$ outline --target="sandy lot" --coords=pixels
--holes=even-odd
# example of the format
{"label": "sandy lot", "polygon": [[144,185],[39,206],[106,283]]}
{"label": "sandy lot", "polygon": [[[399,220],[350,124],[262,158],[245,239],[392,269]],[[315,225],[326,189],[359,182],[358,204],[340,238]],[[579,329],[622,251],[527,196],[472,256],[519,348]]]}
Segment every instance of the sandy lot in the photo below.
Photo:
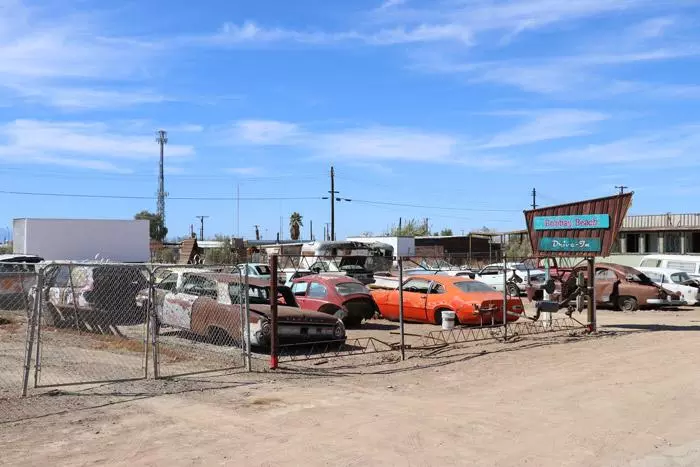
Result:
{"label": "sandy lot", "polygon": [[[26,400],[10,399],[0,402],[24,420],[0,424],[0,464],[7,465],[234,465],[631,465],[635,466],[700,465],[700,309],[624,313],[599,312],[600,334],[592,338],[579,333],[526,337],[507,343],[471,343],[442,349],[411,351],[406,362],[395,362],[395,353],[346,358],[321,364],[285,363],[277,373],[264,372],[265,362],[256,363],[257,372],[248,374],[240,370],[191,376],[177,381],[163,380],[62,388],[62,392],[38,392]],[[387,336],[391,324],[380,331]]]}

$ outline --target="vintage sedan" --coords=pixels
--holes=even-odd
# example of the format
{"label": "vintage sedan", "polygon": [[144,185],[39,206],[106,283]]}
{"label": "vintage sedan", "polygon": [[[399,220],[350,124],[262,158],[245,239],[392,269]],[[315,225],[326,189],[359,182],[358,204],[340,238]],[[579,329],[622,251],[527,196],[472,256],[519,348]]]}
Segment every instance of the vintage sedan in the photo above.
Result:
{"label": "vintage sedan", "polygon": [[691,278],[687,272],[679,270],[659,268],[643,267],[637,268],[648,277],[656,284],[667,290],[681,294],[681,298],[692,305],[698,304],[700,300],[700,293],[695,280]]}
{"label": "vintage sedan", "polygon": [[[595,268],[595,293],[597,305],[609,305],[616,309],[624,311],[634,311],[642,307],[654,308],[675,307],[686,305],[686,301],[681,298],[681,294],[666,289],[656,284],[642,272],[631,267],[606,263],[596,263]],[[575,281],[579,272],[583,272],[585,278],[588,274],[586,266],[580,266],[573,270],[563,287],[562,296],[566,296],[576,288]]]}
{"label": "vintage sedan", "polygon": [[[192,273],[187,275],[181,287],[165,293],[162,303],[155,303],[157,318],[156,327],[167,326],[185,330],[201,336],[207,337],[216,342],[243,342],[242,313],[240,299],[241,287],[240,276],[236,274],[208,273]],[[278,334],[280,343],[324,341],[333,341],[344,342],[346,338],[345,329],[342,320],[319,312],[300,309],[290,289],[280,285],[278,293]],[[249,279],[248,296],[250,307],[250,341],[253,346],[267,347],[270,343],[271,329],[270,282],[257,279]]]}
{"label": "vintage sedan", "polygon": [[[413,276],[403,283],[404,320],[408,321],[437,324],[441,324],[443,311],[450,310],[456,312],[456,321],[461,324],[487,324],[492,321],[503,322],[503,294],[495,291],[484,283],[463,277],[454,277],[438,275]],[[399,320],[399,289],[390,290],[376,289],[371,292],[382,316],[390,320]],[[516,321],[524,311],[522,301],[518,298],[512,298],[507,301],[507,321]]]}
{"label": "vintage sedan", "polygon": [[363,319],[371,319],[378,310],[378,308],[367,287],[359,281],[347,276],[328,276],[321,274],[314,274],[298,278],[293,280],[291,288],[296,300],[302,308],[318,311],[338,317],[348,326],[359,326]]}

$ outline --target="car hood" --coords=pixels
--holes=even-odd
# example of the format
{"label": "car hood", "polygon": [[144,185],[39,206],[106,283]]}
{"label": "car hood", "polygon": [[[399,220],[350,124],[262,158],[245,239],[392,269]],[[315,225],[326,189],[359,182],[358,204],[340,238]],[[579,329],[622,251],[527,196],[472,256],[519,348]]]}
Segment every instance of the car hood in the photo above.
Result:
{"label": "car hood", "polygon": [[[278,320],[281,322],[306,322],[324,324],[334,324],[339,320],[333,316],[320,312],[308,310],[304,310],[299,308],[280,305],[278,307]],[[270,319],[272,315],[270,305],[250,305],[250,311],[252,312]]]}

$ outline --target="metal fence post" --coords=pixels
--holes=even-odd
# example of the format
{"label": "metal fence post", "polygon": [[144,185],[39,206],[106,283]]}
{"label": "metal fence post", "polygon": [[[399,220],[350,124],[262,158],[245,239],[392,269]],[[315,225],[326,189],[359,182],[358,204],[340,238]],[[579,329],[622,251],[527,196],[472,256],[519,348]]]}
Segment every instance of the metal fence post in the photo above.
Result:
{"label": "metal fence post", "polygon": [[23,380],[22,397],[26,397],[28,392],[29,377],[31,371],[32,351],[34,347],[36,326],[37,328],[39,321],[38,317],[41,297],[41,290],[43,287],[43,270],[37,266],[37,279],[35,287],[34,299],[32,309],[28,321],[27,335],[25,343],[25,358]]}
{"label": "metal fence post", "polygon": [[155,276],[157,268],[156,266],[151,272],[149,280],[149,294],[148,313],[151,318],[150,322],[152,327],[151,332],[151,346],[153,365],[153,375],[154,379],[158,379],[160,375],[159,346],[159,339],[160,325],[154,298],[156,297],[155,288]]}
{"label": "metal fence post", "polygon": [[151,268],[147,268],[148,274],[149,290],[148,294],[149,296],[146,308],[144,311],[145,315],[145,326],[144,349],[144,378],[148,380],[149,370],[148,372],[149,356],[149,349],[151,321],[151,313],[150,313],[152,301],[151,292],[152,271]]}
{"label": "metal fence post", "polygon": [[597,332],[596,302],[595,291],[595,257],[591,257],[587,259],[588,263],[588,285],[587,289],[588,299],[588,312],[589,332]]}
{"label": "metal fence post", "polygon": [[503,256],[504,279],[503,283],[504,287],[503,294],[503,315],[502,320],[504,328],[504,340],[508,339],[507,338],[507,306],[508,298],[507,275],[508,271],[507,262],[507,258],[505,254]]}
{"label": "metal fence post", "polygon": [[245,330],[244,334],[245,338],[245,352],[246,368],[248,372],[252,371],[251,354],[250,322],[249,294],[248,290],[249,284],[249,276],[248,271],[246,266],[244,289],[244,310]]}
{"label": "metal fence post", "polygon": [[271,328],[270,351],[270,369],[278,369],[278,347],[277,343],[278,337],[278,306],[277,302],[278,288],[278,254],[273,254],[270,259],[271,277],[271,290],[270,295],[271,317]]}
{"label": "metal fence post", "polygon": [[401,359],[405,361],[405,345],[404,322],[404,312],[403,289],[403,259],[400,255],[398,259],[399,287],[399,313],[400,335],[400,345]]}

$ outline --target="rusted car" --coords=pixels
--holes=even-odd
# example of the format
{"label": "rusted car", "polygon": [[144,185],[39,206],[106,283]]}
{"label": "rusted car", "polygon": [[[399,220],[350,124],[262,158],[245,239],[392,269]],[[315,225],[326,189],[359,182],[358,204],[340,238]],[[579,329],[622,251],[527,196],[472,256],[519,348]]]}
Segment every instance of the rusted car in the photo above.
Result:
{"label": "rusted car", "polygon": [[77,326],[83,328],[89,328],[96,332],[107,332],[111,328],[118,332],[115,326],[139,324],[145,322],[146,315],[140,311],[136,304],[135,298],[141,290],[148,287],[148,281],[142,269],[123,265],[106,264],[86,266],[51,265],[45,267],[44,298],[47,302],[42,312],[42,318],[47,324],[59,327]]}
{"label": "rusted car", "polygon": [[[487,324],[493,321],[501,323],[503,319],[503,293],[494,291],[491,287],[481,282],[462,277],[454,277],[438,275],[425,275],[412,277],[403,283],[404,320],[408,321],[437,324],[442,324],[442,311],[455,311],[458,324]],[[391,320],[399,320],[399,290],[376,289],[371,292],[384,318]],[[518,320],[524,310],[521,298],[512,298],[507,301],[507,321]]]}
{"label": "rusted car", "polygon": [[[641,272],[631,267],[606,263],[596,263],[595,268],[595,292],[597,304],[611,306],[616,309],[624,311],[634,311],[642,307],[656,308],[675,307],[687,305],[686,301],[681,299],[680,293],[669,291],[654,283],[651,279]],[[575,280],[579,272],[583,272],[586,279],[588,274],[586,266],[579,266],[572,271],[563,287],[562,296],[566,296],[571,291],[575,289]]]}
{"label": "rusted car", "polygon": [[[191,273],[186,275],[182,286],[168,292],[164,295],[162,303],[155,303],[158,327],[167,326],[188,331],[217,343],[243,343],[242,311],[240,302],[241,284],[240,275],[219,273]],[[345,329],[342,320],[320,312],[300,309],[290,289],[281,285],[278,289],[278,335],[280,343],[324,341],[344,342],[346,338]],[[270,282],[256,279],[249,279],[248,296],[250,307],[250,341],[253,346],[267,347],[270,343],[271,331]]]}
{"label": "rusted car", "polygon": [[5,309],[15,309],[26,308],[28,304],[28,295],[31,289],[35,284],[36,280],[35,265],[44,260],[38,256],[28,255],[5,254],[0,256],[0,308]]}
{"label": "rusted car", "polygon": [[315,274],[293,279],[291,289],[296,300],[302,308],[319,311],[342,319],[346,326],[359,326],[364,319],[370,319],[378,312],[378,308],[367,287],[359,281],[346,276],[326,276],[322,274]]}

